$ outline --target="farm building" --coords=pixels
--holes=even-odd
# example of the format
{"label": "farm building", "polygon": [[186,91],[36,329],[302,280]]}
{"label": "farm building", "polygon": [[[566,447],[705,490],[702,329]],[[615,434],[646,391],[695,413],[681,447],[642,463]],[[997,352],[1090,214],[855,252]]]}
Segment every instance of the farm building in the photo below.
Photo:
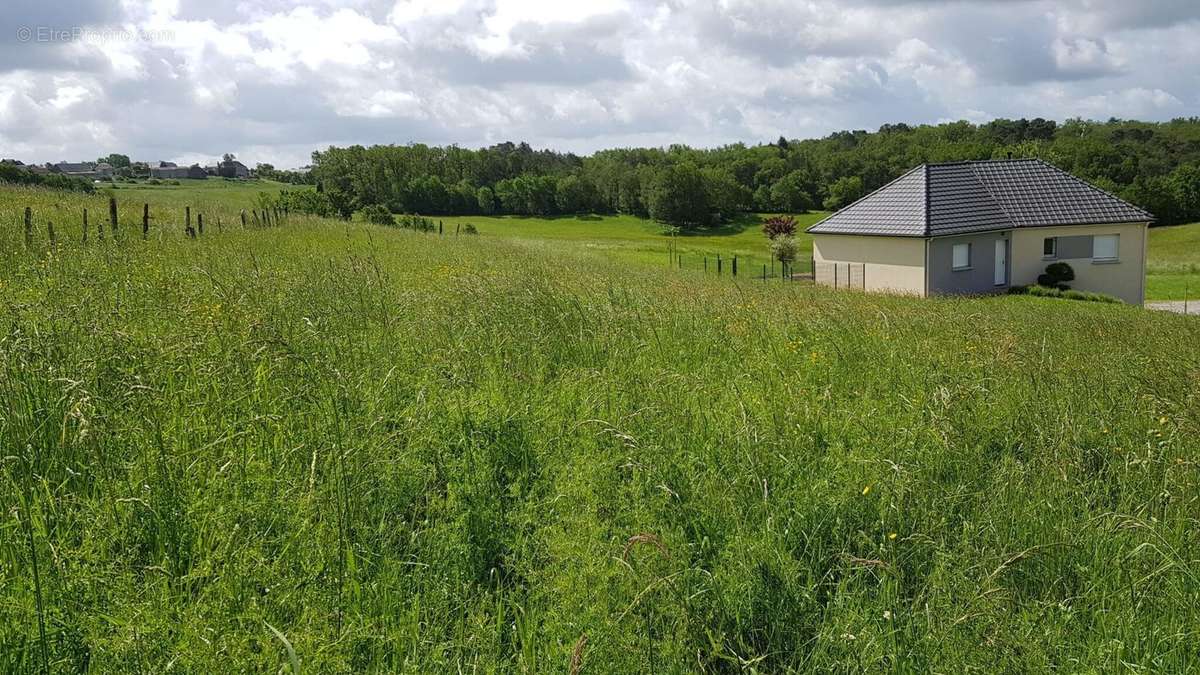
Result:
{"label": "farm building", "polygon": [[60,162],[49,166],[49,172],[60,173],[75,177],[90,179],[108,179],[113,175],[114,169],[110,164],[102,162],[101,163],[85,162],[76,163],[68,162]]}
{"label": "farm building", "polygon": [[157,166],[150,166],[150,177],[162,179],[181,179],[185,178],[200,179],[208,178],[204,169],[195,164],[189,167],[180,167],[173,163],[169,162],[159,162]]}
{"label": "farm building", "polygon": [[250,177],[250,171],[248,167],[240,161],[234,160],[225,160],[216,165],[216,174],[222,177],[244,179]]}
{"label": "farm building", "polygon": [[1147,229],[1154,216],[1037,158],[925,164],[914,169],[807,229],[813,237],[813,266],[816,283],[841,287],[918,295],[979,294],[1002,292],[1012,285],[1033,285],[1051,262],[1067,262],[1075,273],[1071,288],[1108,294],[1137,305],[1144,300]]}

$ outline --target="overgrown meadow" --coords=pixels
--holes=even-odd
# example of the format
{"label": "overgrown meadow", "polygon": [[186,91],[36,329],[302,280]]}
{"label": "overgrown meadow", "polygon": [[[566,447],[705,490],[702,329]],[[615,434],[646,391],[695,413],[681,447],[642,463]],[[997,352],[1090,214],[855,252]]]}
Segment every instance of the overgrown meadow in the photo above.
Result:
{"label": "overgrown meadow", "polygon": [[0,668],[10,672],[664,672],[897,671],[902,672],[1185,671],[1197,668],[1200,633],[1200,321],[1131,307],[1027,297],[921,300],[872,296],[598,260],[563,243],[443,236],[298,217],[270,230],[227,226],[189,241],[165,214],[145,242],[132,223],[102,241],[63,237],[52,251],[40,219],[34,249],[26,251],[15,199],[7,199],[0,218]]}

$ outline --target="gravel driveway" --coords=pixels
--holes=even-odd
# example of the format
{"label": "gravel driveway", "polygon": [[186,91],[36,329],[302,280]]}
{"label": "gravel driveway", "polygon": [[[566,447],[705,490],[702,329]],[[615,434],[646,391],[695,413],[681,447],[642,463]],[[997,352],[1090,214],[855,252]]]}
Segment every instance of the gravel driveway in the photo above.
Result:
{"label": "gravel driveway", "polygon": [[1186,302],[1186,312],[1185,310],[1185,301],[1145,302],[1145,308],[1151,309],[1193,315],[1200,315],[1200,299],[1195,300],[1190,300]]}

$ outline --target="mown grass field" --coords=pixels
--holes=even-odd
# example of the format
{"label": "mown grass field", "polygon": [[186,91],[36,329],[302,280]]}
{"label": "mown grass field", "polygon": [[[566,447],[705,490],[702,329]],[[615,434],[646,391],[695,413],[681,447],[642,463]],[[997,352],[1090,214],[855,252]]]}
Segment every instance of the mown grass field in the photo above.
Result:
{"label": "mown grass field", "polygon": [[[8,672],[283,672],[570,672],[899,671],[903,672],[1188,671],[1199,668],[1200,610],[1200,321],[1126,306],[1019,297],[919,300],[732,279],[598,255],[578,242],[486,236],[454,238],[301,217],[269,230],[226,229],[187,241],[164,213],[148,242],[133,233],[49,249],[41,226],[33,251],[25,251],[13,204],[40,198],[39,213],[74,213],[84,199],[18,190],[0,202],[0,632],[0,670]],[[229,221],[239,203],[213,207]]]}
{"label": "mown grass field", "polygon": [[[723,227],[668,236],[661,225],[648,220],[626,215],[541,218],[505,216],[493,217],[471,216],[440,218],[452,232],[455,226],[470,223],[476,226],[482,235],[509,238],[536,245],[547,242],[555,244],[572,244],[585,251],[601,254],[605,258],[665,267],[672,264],[684,270],[703,271],[707,263],[709,274],[716,274],[716,257],[721,255],[723,274],[730,274],[733,256],[739,258],[739,275],[761,276],[765,264],[768,277],[778,277],[780,269],[771,259],[761,227],[761,216],[748,214]],[[811,271],[811,237],[799,233],[800,251],[793,268],[797,272]],[[820,220],[825,213],[810,213],[796,216],[799,231]]]}
{"label": "mown grass field", "polygon": [[1200,298],[1200,222],[1187,225],[1151,228],[1150,235],[1147,269],[1147,300],[1179,300]]}

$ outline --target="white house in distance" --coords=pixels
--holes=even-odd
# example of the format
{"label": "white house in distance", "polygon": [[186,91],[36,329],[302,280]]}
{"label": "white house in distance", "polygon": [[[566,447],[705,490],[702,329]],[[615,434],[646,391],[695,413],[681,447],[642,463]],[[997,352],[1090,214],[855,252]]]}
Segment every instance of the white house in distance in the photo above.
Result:
{"label": "white house in distance", "polygon": [[1011,285],[1032,285],[1051,262],[1068,262],[1076,275],[1071,288],[1108,294],[1134,305],[1144,303],[1147,229],[1154,216],[1037,158],[925,164],[918,167],[812,226],[814,277],[818,284],[916,295],[981,294],[1005,291]]}

